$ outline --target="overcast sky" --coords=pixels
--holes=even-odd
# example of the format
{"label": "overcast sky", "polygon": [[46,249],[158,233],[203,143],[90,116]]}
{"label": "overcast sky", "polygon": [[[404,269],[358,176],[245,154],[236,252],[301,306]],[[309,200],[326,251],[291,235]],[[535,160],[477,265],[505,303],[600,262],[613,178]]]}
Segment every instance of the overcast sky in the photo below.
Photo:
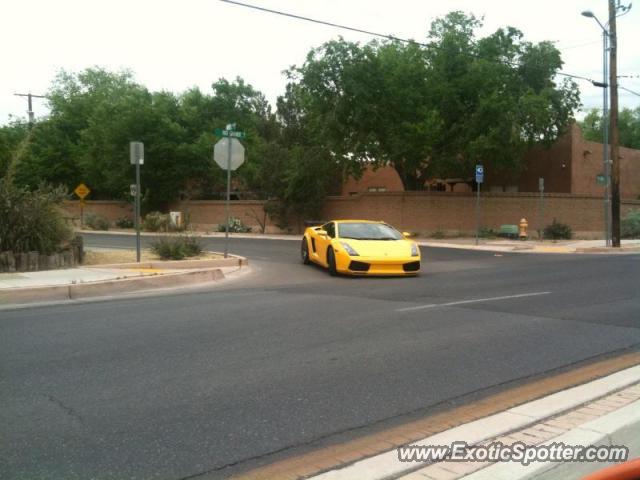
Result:
{"label": "overcast sky", "polygon": [[[259,12],[213,0],[55,0],[1,0],[0,5],[0,44],[3,50],[0,80],[0,123],[8,122],[9,115],[26,116],[26,99],[13,96],[18,92],[46,93],[56,72],[61,69],[76,71],[96,65],[112,70],[131,69],[137,80],[152,90],[168,89],[177,93],[195,85],[208,92],[215,79],[240,76],[264,93],[272,103],[284,90],[285,80],[281,72],[292,65],[302,63],[308,50],[340,35],[349,40],[367,42],[370,36]],[[523,31],[526,41],[556,41],[565,62],[563,71],[599,80],[602,76],[602,33],[595,21],[581,16],[580,11],[590,9],[602,20],[607,19],[607,0],[539,0],[535,1],[465,0],[431,1],[425,0],[245,0],[253,4],[424,42],[430,21],[452,10],[462,10],[485,18],[481,36],[504,26],[513,26]],[[619,84],[640,93],[640,5],[635,5],[628,14],[618,19],[619,57],[619,75],[631,75],[636,78],[621,78]],[[583,108],[602,107],[602,90],[580,80]],[[640,97],[620,90],[620,108],[640,106]],[[47,114],[46,101],[34,100],[36,116]]]}

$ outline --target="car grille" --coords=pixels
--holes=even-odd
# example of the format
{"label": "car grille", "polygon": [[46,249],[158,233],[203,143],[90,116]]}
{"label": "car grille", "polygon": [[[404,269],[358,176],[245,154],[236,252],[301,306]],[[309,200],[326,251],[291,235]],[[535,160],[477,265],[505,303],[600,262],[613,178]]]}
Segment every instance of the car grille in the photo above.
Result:
{"label": "car grille", "polygon": [[357,261],[351,261],[349,265],[349,270],[361,272],[365,272],[369,270],[370,266],[368,263],[361,262]]}
{"label": "car grille", "polygon": [[419,261],[416,261],[412,262],[403,264],[403,270],[406,272],[416,272],[420,270],[420,263]]}

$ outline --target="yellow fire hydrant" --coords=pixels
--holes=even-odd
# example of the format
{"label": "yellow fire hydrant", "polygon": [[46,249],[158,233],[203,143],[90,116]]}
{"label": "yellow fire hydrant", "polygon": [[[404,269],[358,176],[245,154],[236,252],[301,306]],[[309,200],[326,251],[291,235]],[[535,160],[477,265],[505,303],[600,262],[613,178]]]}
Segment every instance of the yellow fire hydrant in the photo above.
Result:
{"label": "yellow fire hydrant", "polygon": [[519,237],[521,240],[525,240],[528,236],[527,230],[528,228],[528,223],[526,219],[522,218],[519,223]]}

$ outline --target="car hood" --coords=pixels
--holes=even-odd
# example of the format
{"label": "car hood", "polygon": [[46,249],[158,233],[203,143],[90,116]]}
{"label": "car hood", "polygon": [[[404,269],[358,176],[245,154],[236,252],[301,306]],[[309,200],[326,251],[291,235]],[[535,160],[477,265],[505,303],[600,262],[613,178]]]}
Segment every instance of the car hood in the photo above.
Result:
{"label": "car hood", "polygon": [[374,257],[378,256],[387,257],[407,257],[411,256],[411,246],[412,242],[405,239],[395,240],[358,240],[344,238],[346,239],[337,239],[341,242],[347,243],[358,252],[359,256],[366,257]]}

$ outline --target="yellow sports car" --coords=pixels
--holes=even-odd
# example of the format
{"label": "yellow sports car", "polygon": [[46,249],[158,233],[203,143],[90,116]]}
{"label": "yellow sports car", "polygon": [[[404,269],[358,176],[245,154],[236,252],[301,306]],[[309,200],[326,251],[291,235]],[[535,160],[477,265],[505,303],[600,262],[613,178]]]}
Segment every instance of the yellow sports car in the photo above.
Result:
{"label": "yellow sports car", "polygon": [[327,268],[331,275],[343,274],[356,275],[416,275],[420,269],[420,249],[416,243],[406,238],[408,234],[400,232],[384,222],[357,220],[334,220],[320,226],[308,227],[305,231],[301,246],[301,256],[304,264],[315,263]]}

